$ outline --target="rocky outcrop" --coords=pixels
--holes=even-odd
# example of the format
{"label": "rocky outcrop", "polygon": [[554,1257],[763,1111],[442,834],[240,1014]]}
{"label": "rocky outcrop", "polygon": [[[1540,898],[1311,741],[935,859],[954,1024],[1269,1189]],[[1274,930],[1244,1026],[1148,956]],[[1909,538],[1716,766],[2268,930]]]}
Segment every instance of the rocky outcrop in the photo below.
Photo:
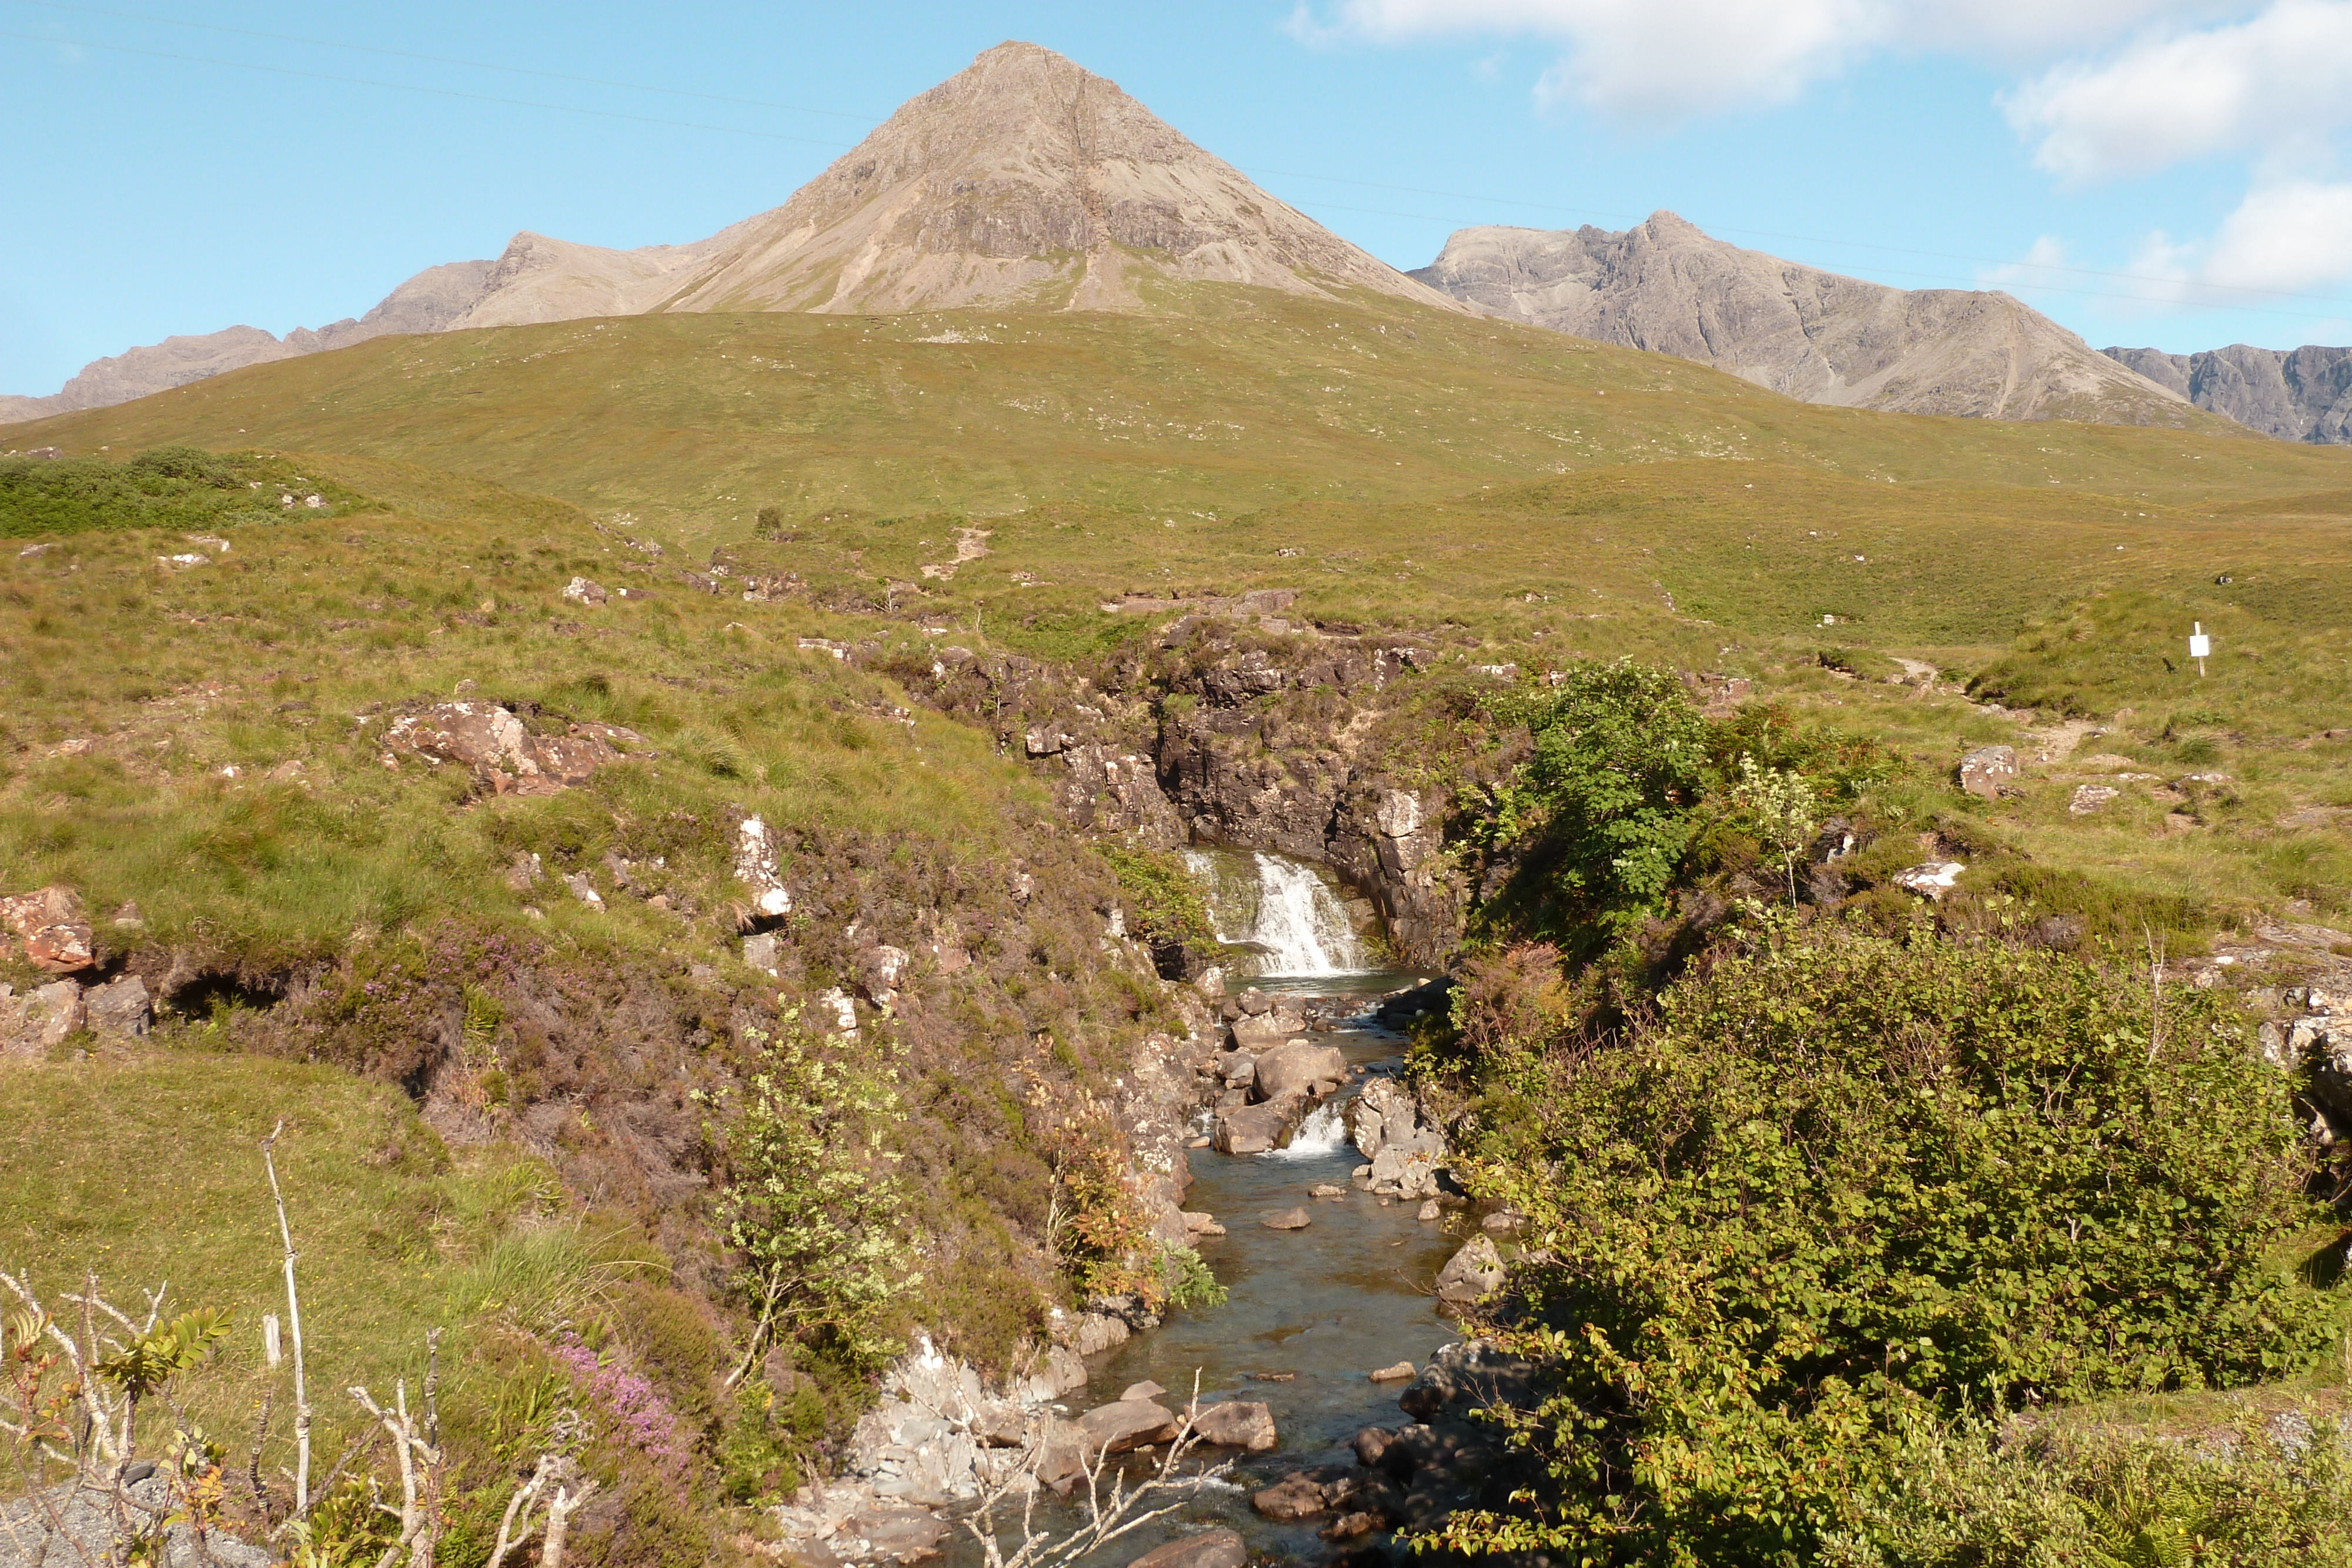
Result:
{"label": "rocky outcrop", "polygon": [[2240,344],[2188,355],[2168,354],[2154,349],[2107,348],[2105,354],[2205,409],[2281,439],[2317,444],[2352,444],[2352,348],[2309,346],[2281,350]]}
{"label": "rocky outcrop", "polygon": [[1962,758],[1958,769],[1958,783],[1964,792],[1988,800],[2000,799],[2004,786],[2020,778],[2021,768],[2016,750],[2006,745],[1991,745],[1971,750]]}
{"label": "rocky outcrop", "polygon": [[79,897],[71,888],[54,885],[22,894],[0,898],[0,925],[19,938],[25,958],[37,969],[52,975],[78,975],[96,966],[94,934]]}
{"label": "rocky outcrop", "polygon": [[2352,1143],[2352,1002],[2312,987],[2292,988],[2284,995],[2285,1016],[2266,1020],[2258,1027],[2257,1039],[2263,1059],[2286,1073],[2296,1085],[2314,1139],[2324,1147]]}
{"label": "rocky outcrop", "polygon": [[[152,1463],[131,1467],[122,1473],[142,1478],[119,1486],[94,1474],[51,1489],[45,1495],[0,1503],[0,1568],[55,1568],[140,1560],[160,1568],[265,1568],[278,1559],[268,1550],[246,1543],[215,1525],[200,1538],[187,1521],[169,1482]],[[141,1556],[131,1557],[135,1543],[152,1541]]]}
{"label": "rocky outcrop", "polygon": [[1437,289],[1511,318],[1591,340],[1691,359],[1806,402],[1901,412],[2009,419],[2066,418],[2125,423],[2185,424],[2198,418],[2181,394],[2093,350],[2082,340],[2006,294],[1940,289],[1908,291],[1832,274],[1718,241],[1670,212],[1624,232],[1480,227],[1456,231],[1434,263],[1412,274]]}
{"label": "rocky outcrop", "polygon": [[597,768],[623,760],[625,747],[643,747],[643,736],[621,727],[593,722],[561,722],[529,710],[532,724],[527,725],[521,706],[478,699],[437,704],[399,716],[387,729],[385,740],[392,752],[415,756],[435,768],[449,763],[472,771],[481,786],[498,794],[544,795],[588,781]]}
{"label": "rocky outcrop", "polygon": [[[1429,661],[1426,652],[1402,641],[1303,627],[1286,616],[1292,591],[1279,589],[1207,600],[1135,601],[1145,613],[1175,615],[1152,643],[1082,671],[952,645],[937,651],[927,668],[895,664],[889,671],[940,710],[992,730],[1008,753],[1028,758],[1076,825],[1165,847],[1200,841],[1328,865],[1364,896],[1393,954],[1405,963],[1438,967],[1458,939],[1466,889],[1443,855],[1444,822],[1439,799],[1400,787],[1370,734],[1403,679]],[[1161,955],[1163,975],[1189,974],[1173,954]]]}

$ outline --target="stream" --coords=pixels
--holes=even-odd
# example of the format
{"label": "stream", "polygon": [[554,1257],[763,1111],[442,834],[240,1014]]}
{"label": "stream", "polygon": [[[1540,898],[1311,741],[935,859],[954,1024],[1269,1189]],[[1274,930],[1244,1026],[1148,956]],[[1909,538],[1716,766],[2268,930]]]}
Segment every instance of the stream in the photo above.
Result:
{"label": "stream", "polygon": [[[1399,1426],[1398,1383],[1373,1384],[1367,1374],[1403,1360],[1420,1365],[1459,1333],[1438,1313],[1431,1282],[1475,1227],[1465,1210],[1450,1210],[1444,1223],[1419,1222],[1415,1204],[1385,1202],[1349,1182],[1362,1158],[1347,1140],[1339,1110],[1367,1079],[1360,1078],[1309,1117],[1287,1147],[1259,1155],[1229,1156],[1194,1148],[1186,1208],[1215,1214],[1228,1234],[1199,1239],[1199,1250],[1230,1294],[1223,1307],[1170,1312],[1162,1325],[1107,1354],[1066,1404],[1074,1412],[1116,1399],[1128,1385],[1150,1379],[1168,1390],[1161,1403],[1180,1410],[1190,1397],[1197,1371],[1201,1400],[1262,1400],[1271,1408],[1281,1440],[1275,1452],[1239,1458],[1230,1481],[1186,1500],[1177,1512],[1101,1550],[1094,1560],[1110,1568],[1180,1535],[1222,1525],[1240,1532],[1253,1559],[1318,1560],[1336,1552],[1316,1536],[1326,1518],[1276,1524],[1252,1511],[1248,1494],[1298,1469],[1355,1462],[1348,1442],[1365,1426]],[[1368,1011],[1381,998],[1427,977],[1373,967],[1341,889],[1316,868],[1274,855],[1194,851],[1188,856],[1209,886],[1221,941],[1258,950],[1265,972],[1243,980],[1268,993],[1360,1000],[1364,1013],[1316,1040],[1339,1045],[1352,1066],[1377,1074],[1401,1067],[1404,1038],[1372,1023]],[[1265,1213],[1303,1205],[1312,1216],[1307,1228],[1278,1232],[1259,1223]],[[1318,1183],[1344,1188],[1342,1198],[1313,1199]],[[1212,1464],[1230,1451],[1202,1448],[1198,1458]]]}

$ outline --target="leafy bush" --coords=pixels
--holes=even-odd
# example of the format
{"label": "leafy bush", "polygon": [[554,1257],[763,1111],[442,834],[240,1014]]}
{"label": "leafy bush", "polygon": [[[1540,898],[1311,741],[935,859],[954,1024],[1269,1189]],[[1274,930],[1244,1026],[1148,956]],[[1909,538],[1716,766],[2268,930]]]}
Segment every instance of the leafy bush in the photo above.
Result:
{"label": "leafy bush", "polygon": [[1165,1252],[1165,1266],[1168,1278],[1167,1302],[1173,1307],[1198,1310],[1224,1305],[1229,1298],[1228,1289],[1220,1282],[1205,1260],[1192,1247],[1171,1248]]}
{"label": "leafy bush", "polygon": [[1129,905],[1132,932],[1155,947],[1175,943],[1208,945],[1216,941],[1215,932],[1200,883],[1178,856],[1163,852],[1106,845],[1100,852],[1111,866]]}
{"label": "leafy bush", "polygon": [[1169,1280],[1151,1220],[1137,1197],[1128,1163],[1108,1129],[1072,1125],[1052,1155],[1053,1186],[1047,1226],[1049,1252],[1081,1301],[1132,1295],[1152,1310],[1167,1299]]}
{"label": "leafy bush", "polygon": [[1983,1423],[1920,1427],[1907,1436],[1895,1485],[1864,1500],[1855,1522],[1828,1538],[1819,1557],[1826,1568],[2263,1568],[2278,1563],[2341,1565],[2352,1562],[2352,1427],[2341,1419],[2291,1412],[2266,1421],[2250,1413],[2198,1445],[2168,1433],[2000,1433]]}
{"label": "leafy bush", "polygon": [[1517,852],[1520,862],[1496,911],[1537,935],[1568,934],[1589,925],[1603,933],[1624,930],[1655,909],[1684,865],[1698,827],[1697,807],[1710,775],[1712,729],[1671,671],[1630,661],[1571,665],[1556,687],[1497,698],[1496,716],[1528,725],[1533,754],[1516,778],[1499,789],[1486,828],[1490,848]]}
{"label": "leafy bush", "polygon": [[[131,528],[195,528],[277,520],[284,511],[278,497],[292,491],[320,495],[329,513],[346,508],[361,497],[331,483],[297,478],[283,460],[215,455],[192,446],[168,445],[148,450],[120,465],[97,458],[0,457],[0,538]],[[321,512],[297,506],[295,515],[316,517]]]}
{"label": "leafy bush", "polygon": [[903,1119],[895,1071],[836,1059],[798,1027],[796,1014],[785,1014],[781,1039],[746,1030],[761,1053],[725,1139],[729,1169],[717,1216],[726,1240],[741,1260],[738,1286],[760,1313],[761,1324],[798,1335],[838,1361],[857,1367],[879,1366],[902,1348],[891,1330],[895,1304],[920,1282],[905,1262],[913,1249],[906,1229],[907,1198],[896,1171],[899,1154],[888,1145],[889,1130]]}
{"label": "leafy bush", "polygon": [[2206,992],[2174,993],[2158,1009],[2135,978],[2047,952],[1828,933],[1804,937],[1769,916],[1760,941],[1666,993],[1658,1017],[1617,1051],[1556,1052],[1519,1157],[1487,1161],[1474,1181],[1530,1217],[1532,1245],[1512,1271],[1509,1342],[1541,1363],[1549,1393],[1533,1410],[1503,1416],[1553,1483],[1514,1513],[1467,1518],[1448,1533],[1454,1544],[1491,1550],[1582,1545],[1591,1561],[1763,1563],[1806,1557],[1897,1480],[1905,1433],[1921,1420],[2135,1390],[2225,1385],[2280,1375],[2313,1354],[2328,1333],[2328,1301],[2267,1264],[2266,1252],[2310,1217],[2287,1087]]}

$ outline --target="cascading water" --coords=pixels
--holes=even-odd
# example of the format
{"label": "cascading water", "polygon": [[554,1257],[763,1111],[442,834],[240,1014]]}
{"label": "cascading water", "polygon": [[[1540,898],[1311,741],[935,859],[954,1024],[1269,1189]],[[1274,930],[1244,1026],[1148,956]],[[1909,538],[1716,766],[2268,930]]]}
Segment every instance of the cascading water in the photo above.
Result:
{"label": "cascading water", "polygon": [[1257,952],[1257,973],[1272,977],[1328,976],[1360,972],[1367,967],[1361,946],[1338,894],[1309,864],[1275,854],[1190,849],[1183,852],[1188,866],[1207,884],[1211,912],[1220,943]]}
{"label": "cascading water", "polygon": [[1318,1107],[1303,1121],[1286,1145],[1262,1154],[1259,1158],[1276,1161],[1309,1161],[1326,1159],[1348,1147],[1349,1139],[1340,1101],[1334,1099]]}

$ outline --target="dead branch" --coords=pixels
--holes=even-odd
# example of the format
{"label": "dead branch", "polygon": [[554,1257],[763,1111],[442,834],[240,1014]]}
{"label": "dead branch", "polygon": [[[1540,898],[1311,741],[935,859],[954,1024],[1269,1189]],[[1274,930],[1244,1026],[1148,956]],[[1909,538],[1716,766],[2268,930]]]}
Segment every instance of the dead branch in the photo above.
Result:
{"label": "dead branch", "polygon": [[293,1517],[303,1517],[314,1500],[309,1490],[312,1411],[308,1401],[303,1333],[296,1276],[297,1253],[292,1242],[282,1191],[274,1165],[274,1145],[285,1126],[281,1118],[260,1145],[281,1236],[283,1271],[288,1301],[294,1367],[297,1460]]}
{"label": "dead branch", "polygon": [[575,1490],[559,1487],[550,1506],[540,1568],[562,1568],[571,1515],[598,1490],[597,1482],[591,1480],[581,1480]]}
{"label": "dead branch", "polygon": [[[1112,1474],[1108,1494],[1102,1484],[1112,1456],[1089,1445],[1081,1450],[1082,1471],[1087,1482],[1086,1516],[1077,1526],[1058,1534],[1035,1528],[1035,1498],[1042,1485],[1037,1473],[1046,1455],[1051,1428],[1050,1418],[1033,1425],[1029,1437],[1027,1458],[1009,1479],[983,1487],[976,1506],[961,1521],[982,1550],[987,1568],[1068,1568],[1094,1551],[1178,1510],[1188,1497],[1233,1469],[1230,1459],[1187,1475],[1179,1468],[1202,1440],[1196,1428],[1200,1375],[1196,1370],[1192,1397],[1168,1451],[1152,1469],[1132,1484],[1122,1468]],[[1021,1544],[1008,1557],[999,1539],[995,1512],[1017,1492],[1022,1496]]]}
{"label": "dead branch", "polygon": [[411,1568],[432,1568],[439,1525],[436,1508],[431,1505],[439,1497],[446,1460],[442,1451],[425,1438],[408,1407],[404,1378],[396,1382],[394,1406],[385,1411],[363,1386],[352,1386],[348,1392],[393,1440],[401,1477],[402,1502],[397,1513],[402,1531],[398,1541],[379,1558],[375,1568],[391,1568],[405,1552]]}

